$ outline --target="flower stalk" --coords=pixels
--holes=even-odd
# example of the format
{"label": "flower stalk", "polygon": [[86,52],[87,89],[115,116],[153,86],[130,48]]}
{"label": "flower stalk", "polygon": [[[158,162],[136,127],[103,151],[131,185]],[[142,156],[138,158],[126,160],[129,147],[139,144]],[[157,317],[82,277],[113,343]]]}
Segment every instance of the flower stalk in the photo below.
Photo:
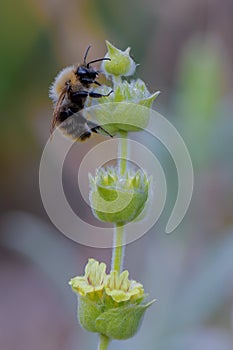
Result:
{"label": "flower stalk", "polygon": [[[111,269],[117,271],[119,274],[122,270],[123,266],[124,252],[125,248],[124,243],[124,225],[118,224],[116,224],[114,228],[114,241],[112,255],[112,262]],[[127,135],[128,137],[128,132],[124,131],[120,131],[119,133],[120,137],[118,157],[119,161],[119,171],[122,178],[125,174],[127,170],[127,162],[128,144]]]}
{"label": "flower stalk", "polygon": [[110,340],[109,338],[102,334],[100,334],[99,337],[99,341],[98,350],[107,350]]}
{"label": "flower stalk", "polygon": [[128,141],[127,136],[128,138],[128,132],[126,131],[121,130],[119,133],[120,138],[119,149],[118,160],[119,158],[119,165],[120,173],[123,177],[125,175],[127,168],[127,164],[128,146]]}
{"label": "flower stalk", "polygon": [[113,76],[112,80],[113,82],[113,86],[114,92],[116,90],[119,85],[121,85],[122,81],[121,76]]}
{"label": "flower stalk", "polygon": [[112,253],[112,261],[111,270],[117,271],[120,275],[120,271],[121,272],[123,267],[124,251],[124,225],[116,224],[114,228],[114,245]]}
{"label": "flower stalk", "polygon": [[[142,218],[149,196],[150,182],[143,168],[138,170],[131,168],[128,162],[128,132],[135,132],[143,130],[147,126],[150,115],[150,110],[152,103],[159,93],[150,94],[142,80],[125,81],[122,77],[132,75],[137,65],[129,55],[130,47],[123,51],[119,50],[107,41],[108,52],[105,57],[111,58],[102,62],[102,71],[112,80],[114,92],[107,98],[100,98],[93,107],[95,118],[100,125],[104,125],[105,129],[112,135],[119,135],[118,152],[118,165],[114,168],[99,168],[94,176],[89,175],[91,189],[89,197],[93,214],[100,221],[112,223],[114,228],[114,238],[112,256],[111,270],[109,274],[106,273],[106,264],[90,258],[87,264],[84,276],[78,276],[71,279],[70,284],[73,291],[78,295],[78,318],[81,325],[87,331],[99,333],[99,341],[98,350],[107,350],[109,343],[111,339],[127,339],[131,337],[137,332],[145,311],[154,301],[148,303],[144,302],[145,297],[143,285],[129,278],[129,272],[123,269],[125,232],[126,224]],[[100,92],[104,92],[104,86],[99,86]]]}

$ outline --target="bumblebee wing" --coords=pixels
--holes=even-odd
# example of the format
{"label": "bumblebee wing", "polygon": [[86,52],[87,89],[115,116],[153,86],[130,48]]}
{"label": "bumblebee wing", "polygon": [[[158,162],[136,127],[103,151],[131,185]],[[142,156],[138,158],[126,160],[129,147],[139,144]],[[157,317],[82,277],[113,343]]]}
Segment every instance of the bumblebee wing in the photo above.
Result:
{"label": "bumblebee wing", "polygon": [[83,116],[81,112],[77,112],[70,116],[61,123],[59,127],[63,133],[64,134],[72,139],[76,141],[83,141],[90,137],[91,135],[91,131],[88,125],[87,126],[87,121]]}
{"label": "bumblebee wing", "polygon": [[57,102],[55,106],[52,120],[50,128],[50,132],[52,133],[53,132],[59,117],[60,109],[67,93],[68,89],[68,87],[65,87],[61,93]]}

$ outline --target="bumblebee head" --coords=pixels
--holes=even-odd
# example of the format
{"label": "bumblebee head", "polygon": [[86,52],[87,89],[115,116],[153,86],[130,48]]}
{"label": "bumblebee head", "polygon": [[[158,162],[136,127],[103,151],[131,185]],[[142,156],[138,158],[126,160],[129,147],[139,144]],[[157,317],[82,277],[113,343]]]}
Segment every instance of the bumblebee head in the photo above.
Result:
{"label": "bumblebee head", "polygon": [[94,68],[89,66],[88,68],[87,65],[79,65],[75,73],[80,82],[84,84],[90,84],[95,83],[95,79],[96,79],[98,75],[98,71]]}
{"label": "bumblebee head", "polygon": [[98,76],[99,71],[92,67],[91,68],[91,64],[96,62],[106,60],[110,60],[110,58],[101,58],[93,60],[87,63],[86,61],[88,53],[91,47],[92,46],[88,46],[84,56],[84,62],[82,65],[78,66],[76,72],[75,70],[75,75],[77,76],[81,83],[86,84],[90,84],[94,83],[98,85],[101,85],[96,81],[95,80]]}

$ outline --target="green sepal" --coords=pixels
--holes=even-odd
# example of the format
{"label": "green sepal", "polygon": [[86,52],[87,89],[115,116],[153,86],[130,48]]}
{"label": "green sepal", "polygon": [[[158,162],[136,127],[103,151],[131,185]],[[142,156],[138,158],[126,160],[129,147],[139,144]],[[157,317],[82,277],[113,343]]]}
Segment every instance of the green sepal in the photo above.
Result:
{"label": "green sepal", "polygon": [[153,101],[160,95],[160,91],[158,91],[156,92],[150,96],[146,98],[139,101],[138,104],[142,106],[144,106],[148,108],[151,108]]}
{"label": "green sepal", "polygon": [[[93,212],[96,217],[100,220],[104,222],[120,223],[124,223],[132,221],[137,218],[142,211],[148,198],[148,191],[143,192],[143,191],[137,193],[132,191],[133,192],[120,192],[118,189],[118,201],[109,201],[100,197],[98,192],[90,192],[90,200]],[[105,210],[103,211],[97,210],[101,207]],[[118,212],[117,208],[121,208],[119,207],[124,208]]]}
{"label": "green sepal", "polygon": [[118,198],[118,194],[115,188],[108,187],[99,185],[97,188],[98,192],[101,197],[102,198],[107,201],[114,201]]}
{"label": "green sepal", "polygon": [[144,314],[146,310],[154,301],[144,305],[137,305],[137,304],[119,307],[120,308],[111,309],[101,314],[95,321],[96,325],[96,329],[99,333],[103,334],[112,339],[119,339],[119,340],[131,338],[138,330],[142,320]]}
{"label": "green sepal", "polygon": [[91,300],[87,297],[81,297],[81,295],[78,299],[78,319],[80,323],[81,326],[86,330],[92,332],[99,332],[96,328],[95,323],[96,319],[100,316],[103,311],[103,305],[94,301]]}
{"label": "green sepal", "polygon": [[114,135],[120,131],[135,132],[145,129],[147,127],[151,114],[151,110],[143,105],[147,99],[143,99],[142,106],[138,103],[127,102],[123,101],[119,102],[113,102],[100,104],[96,106],[89,110],[90,114],[91,114],[93,119],[97,121],[100,125],[104,125],[104,128],[113,135]]}

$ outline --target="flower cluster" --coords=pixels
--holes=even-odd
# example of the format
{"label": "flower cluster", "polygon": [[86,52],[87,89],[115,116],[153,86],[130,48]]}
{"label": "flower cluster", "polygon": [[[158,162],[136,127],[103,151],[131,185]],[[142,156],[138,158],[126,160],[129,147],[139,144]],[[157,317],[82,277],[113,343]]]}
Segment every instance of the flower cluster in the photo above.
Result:
{"label": "flower cluster", "polygon": [[[91,299],[96,299],[103,300],[103,298],[109,296],[113,300],[118,303],[129,301],[129,300],[135,302],[138,300],[142,300],[144,296],[143,286],[139,283],[133,280],[128,280],[129,274],[128,270],[123,271],[120,275],[115,271],[111,271],[109,275],[106,274],[106,264],[102,262],[100,263],[94,259],[90,258],[85,268],[85,275],[72,278],[69,283],[71,286],[73,291],[78,293],[79,295],[88,297]],[[97,298],[92,298],[95,296]]]}
{"label": "flower cluster", "polygon": [[[122,131],[131,132],[140,131],[146,128],[150,117],[152,104],[161,92],[159,90],[152,94],[151,94],[147,88],[145,83],[140,79],[128,81],[120,79],[124,76],[129,76],[134,73],[136,65],[129,54],[130,50],[129,48],[124,51],[118,49],[108,42],[107,44],[108,51],[105,57],[111,58],[111,61],[103,61],[102,66],[102,72],[111,79],[113,83],[113,93],[107,98],[92,99],[91,104],[92,108],[88,109],[87,114],[91,115],[92,119],[97,121],[100,125],[104,125],[107,131],[113,135],[114,135]],[[108,94],[109,88],[105,86],[100,86],[94,90],[102,94]]]}
{"label": "flower cluster", "polygon": [[104,169],[102,168],[97,171],[95,177],[89,175],[90,185],[91,185],[90,198],[91,207],[94,214],[100,221],[122,224],[135,220],[143,210],[148,199],[149,185],[149,181],[145,173],[141,170],[135,171],[132,170],[128,171],[122,176],[117,168],[110,168]]}
{"label": "flower cluster", "polygon": [[72,278],[69,283],[73,291],[79,296],[78,311],[79,321],[83,328],[89,331],[103,334],[110,338],[117,339],[126,339],[132,336],[138,329],[140,321],[143,316],[146,309],[150,306],[152,302],[147,304],[141,304],[145,297],[143,285],[133,280],[129,280],[129,272],[126,270],[120,274],[116,271],[112,270],[109,275],[106,272],[106,264],[100,263],[94,259],[89,259],[85,269],[85,275]]}

